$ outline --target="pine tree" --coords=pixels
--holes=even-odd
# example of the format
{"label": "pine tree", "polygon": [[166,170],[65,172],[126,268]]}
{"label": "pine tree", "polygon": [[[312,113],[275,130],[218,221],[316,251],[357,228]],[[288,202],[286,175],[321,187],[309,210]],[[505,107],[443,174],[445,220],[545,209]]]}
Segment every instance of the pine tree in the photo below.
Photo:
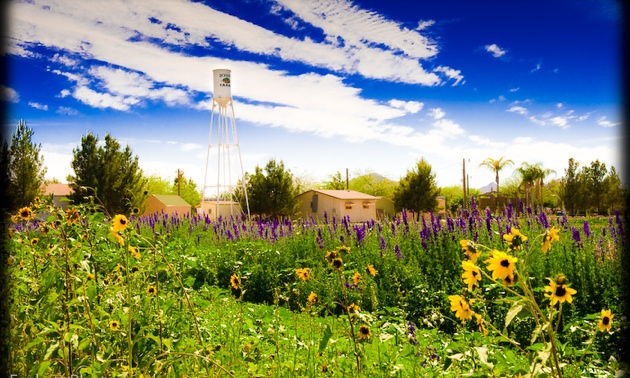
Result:
{"label": "pine tree", "polygon": [[432,171],[432,167],[422,158],[413,170],[407,172],[406,176],[401,179],[398,187],[394,190],[393,199],[397,210],[412,210],[418,213],[428,211],[432,211],[436,209],[438,204],[437,198],[439,191],[436,182],[435,175]]}
{"label": "pine tree", "polygon": [[44,177],[47,170],[43,162],[43,156],[41,156],[41,144],[36,145],[32,142],[33,130],[27,126],[25,121],[21,120],[12,136],[10,146],[3,142],[2,153],[3,166],[5,163],[8,173],[7,198],[9,201],[8,211],[14,211],[21,207],[29,205],[38,196],[42,195],[43,191]]}
{"label": "pine tree", "polygon": [[99,138],[90,133],[82,137],[81,146],[73,151],[73,158],[71,165],[75,174],[67,176],[68,182],[73,191],[71,198],[75,203],[89,202],[90,197],[95,197],[95,202],[101,204],[106,212],[111,216],[118,214],[131,214],[133,210],[139,208],[146,197],[144,190],[146,182],[138,163],[138,156],[132,156],[132,151],[128,145],[122,150],[119,143],[108,133],[105,137],[105,146],[97,146]]}

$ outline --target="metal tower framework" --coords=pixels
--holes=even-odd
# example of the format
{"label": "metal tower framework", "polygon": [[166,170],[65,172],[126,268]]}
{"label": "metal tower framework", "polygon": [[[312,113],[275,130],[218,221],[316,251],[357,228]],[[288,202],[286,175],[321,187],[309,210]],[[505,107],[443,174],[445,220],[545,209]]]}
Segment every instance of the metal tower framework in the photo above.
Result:
{"label": "metal tower framework", "polygon": [[[220,213],[220,205],[229,204],[230,215],[234,215],[236,198],[235,190],[240,187],[245,196],[246,210],[249,219],[250,215],[249,204],[237,132],[235,115],[232,98],[213,98],[208,145],[202,204],[201,209],[205,213],[214,206],[214,218],[218,219]],[[214,176],[214,182],[209,183],[213,178],[210,176]],[[216,162],[216,167],[212,166]]]}

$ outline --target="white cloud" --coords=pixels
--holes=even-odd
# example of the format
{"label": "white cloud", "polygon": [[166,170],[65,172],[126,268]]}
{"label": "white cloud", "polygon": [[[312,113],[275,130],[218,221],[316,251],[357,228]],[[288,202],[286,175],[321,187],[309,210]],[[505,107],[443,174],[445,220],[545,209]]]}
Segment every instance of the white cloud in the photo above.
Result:
{"label": "white cloud", "polygon": [[528,112],[526,108],[519,106],[513,106],[506,111],[510,112],[513,112],[522,115],[526,115]]}
{"label": "white cloud", "polygon": [[529,72],[533,73],[536,72],[540,70],[542,66],[541,63],[537,63],[535,67]]}
{"label": "white cloud", "polygon": [[135,101],[133,99],[120,96],[115,96],[108,93],[100,93],[86,87],[77,87],[72,95],[78,100],[92,107],[103,109],[110,108],[123,111],[127,111]]}
{"label": "white cloud", "polygon": [[416,29],[417,30],[423,30],[435,24],[435,21],[433,20],[428,20],[426,21],[419,21],[418,26]]}
{"label": "white cloud", "polygon": [[561,116],[557,116],[555,117],[551,117],[549,121],[554,125],[559,127],[563,129],[569,128],[570,127],[568,123],[569,118],[567,117]]}
{"label": "white cloud", "polygon": [[4,101],[16,103],[19,102],[19,94],[13,89],[9,87],[3,86],[5,85],[0,85],[0,101]]}
{"label": "white cloud", "polygon": [[509,92],[514,93],[512,92],[516,92],[521,88],[519,87],[515,87],[517,88],[513,88],[509,89]]}
{"label": "white cloud", "polygon": [[546,122],[542,120],[541,120],[534,116],[530,116],[529,118],[532,122],[542,126],[546,125]]}
{"label": "white cloud", "polygon": [[556,106],[558,109],[562,108],[564,105],[561,103],[557,103]]}
{"label": "white cloud", "polygon": [[36,109],[41,110],[47,111],[48,109],[48,105],[42,104],[35,102],[28,102],[28,105]]}
{"label": "white cloud", "polygon": [[485,50],[489,52],[494,56],[492,57],[498,58],[506,54],[508,50],[501,49],[498,45],[494,44],[490,44],[492,45],[487,45],[485,46]]}
{"label": "white cloud", "polygon": [[79,114],[78,111],[69,107],[60,106],[57,110],[56,113],[64,115],[75,115]]}
{"label": "white cloud", "polygon": [[394,99],[393,99],[388,102],[392,107],[399,109],[402,109],[409,113],[414,114],[418,112],[423,108],[424,104],[424,103],[416,101],[405,101]]}
{"label": "white cloud", "polygon": [[445,112],[440,108],[431,108],[429,114],[430,116],[437,120],[442,118],[445,116]]}
{"label": "white cloud", "polygon": [[614,123],[610,121],[607,120],[605,116],[602,116],[604,117],[600,117],[597,121],[597,124],[600,126],[608,128],[609,127],[614,127],[621,124],[619,123]]}
{"label": "white cloud", "polygon": [[460,70],[456,70],[448,67],[443,66],[439,66],[432,71],[442,73],[448,78],[456,81],[451,86],[455,86],[459,84],[463,79],[464,78]]}

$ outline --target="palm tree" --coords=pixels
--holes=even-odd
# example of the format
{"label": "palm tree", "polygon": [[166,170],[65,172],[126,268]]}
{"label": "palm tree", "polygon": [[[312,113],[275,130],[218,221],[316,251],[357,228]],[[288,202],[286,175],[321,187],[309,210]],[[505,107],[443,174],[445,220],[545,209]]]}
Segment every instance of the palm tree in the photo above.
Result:
{"label": "palm tree", "polygon": [[524,186],[526,199],[526,206],[529,207],[531,202],[530,200],[531,188],[537,181],[539,176],[538,172],[540,168],[538,164],[532,165],[524,161],[521,166],[517,170],[521,177],[521,185]]}
{"label": "palm tree", "polygon": [[538,188],[539,205],[544,206],[543,192],[544,184],[544,180],[551,174],[557,174],[554,170],[548,168],[544,169],[542,168],[540,162],[535,165],[536,169],[535,172],[536,184]]}
{"label": "palm tree", "polygon": [[497,189],[497,205],[499,202],[499,198],[500,194],[499,187],[499,172],[506,166],[510,164],[514,164],[512,160],[508,159],[504,160],[504,156],[496,160],[491,158],[485,159],[478,167],[485,166],[495,172],[495,177]]}

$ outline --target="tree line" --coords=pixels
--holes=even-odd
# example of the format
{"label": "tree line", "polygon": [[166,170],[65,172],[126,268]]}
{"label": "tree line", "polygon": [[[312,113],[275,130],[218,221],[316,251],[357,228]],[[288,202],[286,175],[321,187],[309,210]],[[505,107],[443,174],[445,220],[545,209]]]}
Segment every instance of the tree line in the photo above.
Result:
{"label": "tree line", "polygon": [[[482,194],[476,189],[465,193],[461,187],[438,188],[432,166],[422,157],[397,183],[373,172],[360,174],[344,181],[340,172],[330,175],[328,180],[320,184],[310,184],[293,175],[280,160],[270,159],[264,167],[256,166],[253,173],[246,173],[247,181],[236,190],[235,195],[244,210],[248,204],[251,214],[267,218],[273,218],[298,215],[299,210],[298,195],[308,189],[350,189],[372,195],[390,198],[394,203],[395,210],[413,210],[416,214],[437,210],[437,196],[446,196],[447,210],[456,211],[464,205],[466,197]],[[102,144],[97,137],[89,132],[82,137],[80,146],[74,149],[71,167],[74,173],[66,177],[72,192],[70,199],[74,205],[92,201],[99,204],[108,215],[141,213],[144,202],[150,194],[178,194],[194,207],[200,204],[203,195],[193,180],[180,174],[172,182],[157,176],[146,176],[140,168],[138,160],[129,146],[122,147],[114,137],[107,133]],[[550,207],[564,208],[571,215],[591,213],[605,214],[624,207],[627,193],[615,168],[596,161],[582,167],[571,157],[563,178],[544,182],[554,171],[543,168],[541,164],[522,163],[515,171],[515,176],[499,187],[499,174],[506,166],[514,164],[512,160],[502,157],[498,159],[489,158],[480,163],[479,167],[487,167],[495,173],[497,196],[524,198],[525,205],[539,208]],[[1,147],[0,164],[6,173],[2,179],[5,198],[10,200],[4,205],[9,212],[14,212],[21,207],[26,206],[43,194],[45,169],[40,146],[32,142],[33,130],[21,120],[8,143],[5,139]],[[242,189],[243,185],[247,191],[247,204]]]}

